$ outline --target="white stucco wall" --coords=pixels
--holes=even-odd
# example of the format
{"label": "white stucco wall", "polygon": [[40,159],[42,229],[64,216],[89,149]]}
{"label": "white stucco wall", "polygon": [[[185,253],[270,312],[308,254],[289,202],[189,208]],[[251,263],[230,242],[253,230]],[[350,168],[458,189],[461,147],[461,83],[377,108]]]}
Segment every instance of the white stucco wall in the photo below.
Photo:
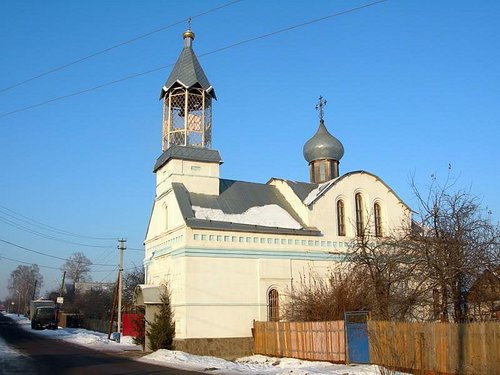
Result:
{"label": "white stucco wall", "polygon": [[[145,242],[147,278],[146,283],[158,285],[165,282],[171,287],[177,338],[224,337],[250,337],[253,320],[267,320],[268,291],[275,287],[284,299],[294,283],[298,283],[313,274],[317,277],[327,277],[340,263],[354,232],[350,222],[354,223],[354,197],[357,192],[362,192],[367,215],[376,200],[382,207],[384,230],[401,225],[401,221],[410,219],[408,209],[385,184],[372,175],[360,173],[351,175],[341,180],[310,206],[304,205],[282,182],[273,182],[307,224],[321,230],[322,236],[304,236],[209,230],[195,230],[186,226],[172,191],[164,188],[163,181],[159,183],[151,220]],[[339,197],[344,198],[348,236],[337,236],[336,202]],[[175,178],[197,192],[206,188],[204,184],[206,177],[185,176],[178,174]],[[165,207],[168,207],[168,226],[164,224]],[[186,168],[187,164],[175,167]]]}

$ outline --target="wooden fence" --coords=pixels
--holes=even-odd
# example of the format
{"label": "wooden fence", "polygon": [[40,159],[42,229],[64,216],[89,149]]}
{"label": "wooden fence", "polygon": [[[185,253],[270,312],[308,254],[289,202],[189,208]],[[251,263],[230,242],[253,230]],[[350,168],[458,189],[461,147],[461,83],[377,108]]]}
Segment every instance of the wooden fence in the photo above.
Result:
{"label": "wooden fence", "polygon": [[253,330],[255,342],[255,353],[264,355],[282,357],[290,357],[311,360],[320,360],[341,363],[345,363],[345,334],[343,321],[328,321],[326,322],[254,322],[254,326]]}
{"label": "wooden fence", "polygon": [[399,322],[368,321],[370,356],[371,363],[402,370],[411,370],[417,374],[459,374],[463,375],[482,374],[500,374],[500,322],[459,324],[447,323],[421,323]]}

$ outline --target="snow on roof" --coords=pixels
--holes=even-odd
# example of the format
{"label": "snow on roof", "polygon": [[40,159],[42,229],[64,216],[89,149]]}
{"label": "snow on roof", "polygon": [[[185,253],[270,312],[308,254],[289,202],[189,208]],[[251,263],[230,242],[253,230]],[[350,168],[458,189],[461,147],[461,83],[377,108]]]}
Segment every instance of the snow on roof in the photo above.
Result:
{"label": "snow on roof", "polygon": [[338,177],[336,178],[328,181],[321,184],[316,188],[310,192],[306,198],[303,200],[304,204],[308,206],[318,199],[323,193],[325,191],[340,178]]}
{"label": "snow on roof", "polygon": [[196,218],[206,220],[210,220],[227,222],[244,224],[293,229],[302,229],[302,226],[283,208],[275,204],[256,207],[252,207],[240,214],[228,214],[219,209],[208,208],[196,206],[192,206]]}

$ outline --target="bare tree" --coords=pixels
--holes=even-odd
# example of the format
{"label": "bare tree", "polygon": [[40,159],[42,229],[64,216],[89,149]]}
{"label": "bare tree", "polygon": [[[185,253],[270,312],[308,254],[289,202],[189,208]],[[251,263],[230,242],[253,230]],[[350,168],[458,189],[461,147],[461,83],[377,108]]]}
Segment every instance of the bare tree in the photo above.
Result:
{"label": "bare tree", "polygon": [[[417,249],[413,246],[409,246],[412,230],[411,223],[402,223],[401,227],[388,230],[383,236],[374,233],[370,220],[366,220],[363,230],[358,230],[358,235],[351,240],[348,246],[348,266],[354,273],[365,276],[360,279],[364,288],[370,291],[370,309],[374,318],[385,320],[402,320],[421,315],[421,307],[428,297],[428,290],[423,273],[423,266]],[[366,212],[366,218],[372,217],[371,212]]]}
{"label": "bare tree", "polygon": [[144,267],[137,267],[137,266],[132,269],[124,273],[123,278],[123,301],[125,306],[128,307],[132,306],[133,302],[133,298],[135,287],[139,284],[143,284],[145,279]]}
{"label": "bare tree", "polygon": [[8,282],[8,289],[11,295],[11,299],[17,307],[16,309],[18,313],[23,313],[29,310],[29,302],[33,297],[38,298],[43,281],[43,277],[39,271],[39,267],[35,264],[30,266],[24,265],[19,265],[15,270],[11,272]]}
{"label": "bare tree", "polygon": [[285,319],[292,321],[323,321],[340,320],[344,319],[344,311],[366,310],[370,310],[370,291],[361,286],[364,276],[353,272],[344,275],[339,272],[335,274],[332,273],[328,278],[323,278],[313,274],[308,277],[302,276],[299,282],[290,292],[282,312]]}
{"label": "bare tree", "polygon": [[421,230],[413,233],[412,241],[416,249],[420,252],[425,266],[427,283],[434,288],[435,306],[435,317],[445,321],[451,320],[449,310],[453,311],[453,319],[458,322],[465,321],[467,316],[466,294],[474,282],[486,268],[498,266],[499,256],[499,227],[494,225],[483,216],[479,199],[464,190],[454,190],[454,182],[448,177],[442,185],[434,177],[431,185],[423,194],[412,180],[412,185],[419,207],[418,219]]}
{"label": "bare tree", "polygon": [[90,271],[90,267],[93,263],[81,252],[75,252],[69,257],[61,267],[61,270],[67,271],[67,277],[75,283],[80,282],[91,281]]}

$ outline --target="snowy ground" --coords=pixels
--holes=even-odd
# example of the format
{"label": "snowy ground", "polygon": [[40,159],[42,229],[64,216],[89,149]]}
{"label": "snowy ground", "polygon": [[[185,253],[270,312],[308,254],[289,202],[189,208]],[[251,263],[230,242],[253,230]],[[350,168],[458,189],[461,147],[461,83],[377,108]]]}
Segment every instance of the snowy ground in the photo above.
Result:
{"label": "snowy ground", "polygon": [[[239,359],[235,361],[227,361],[219,358],[206,356],[198,356],[178,351],[160,350],[144,356],[137,360],[177,368],[213,374],[251,374],[274,375],[317,375],[321,374],[350,375],[380,375],[381,373],[377,366],[367,365],[338,365],[322,362],[305,361],[287,358],[275,358],[256,355]],[[132,343],[131,337],[122,337],[121,344],[107,339],[108,335],[83,329],[71,328],[52,330],[33,331],[30,326],[30,322],[27,318],[13,314],[4,314],[14,319],[25,329],[43,336],[62,340],[97,349],[109,351],[139,351],[140,347]],[[7,356],[21,356],[21,354],[9,348],[4,342],[0,340],[0,361]]]}

